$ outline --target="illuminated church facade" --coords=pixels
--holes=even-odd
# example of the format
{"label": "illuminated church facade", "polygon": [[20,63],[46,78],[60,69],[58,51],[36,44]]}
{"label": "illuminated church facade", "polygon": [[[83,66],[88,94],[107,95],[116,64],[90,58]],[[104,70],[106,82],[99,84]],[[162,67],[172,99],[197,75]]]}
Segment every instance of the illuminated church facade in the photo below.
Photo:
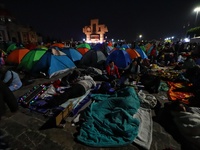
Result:
{"label": "illuminated church facade", "polygon": [[108,32],[107,26],[106,26],[103,24],[99,24],[99,20],[97,19],[93,19],[90,21],[90,25],[88,25],[83,28],[83,32],[86,36],[86,41],[84,42],[91,43],[103,43],[105,41],[105,37],[104,36],[106,32]]}

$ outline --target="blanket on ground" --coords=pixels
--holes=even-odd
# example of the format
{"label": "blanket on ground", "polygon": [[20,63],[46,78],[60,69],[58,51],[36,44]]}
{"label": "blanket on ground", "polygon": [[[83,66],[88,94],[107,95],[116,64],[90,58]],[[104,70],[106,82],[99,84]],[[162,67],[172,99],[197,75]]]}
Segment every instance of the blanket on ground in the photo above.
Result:
{"label": "blanket on ground", "polygon": [[132,117],[138,110],[140,106],[140,102],[136,92],[133,87],[127,87],[118,91],[114,94],[110,95],[106,94],[92,94],[91,96],[95,101],[90,106],[86,108],[82,115],[85,120],[86,121],[82,123],[79,134],[77,137],[77,140],[87,145],[95,147],[117,147],[126,145],[132,143],[138,134],[139,120]]}
{"label": "blanket on ground", "polygon": [[140,123],[139,128],[139,132],[137,137],[135,138],[134,143],[135,143],[144,148],[145,149],[149,150],[151,146],[152,140],[153,128],[152,111],[151,109],[148,109],[141,107],[137,110],[139,111],[132,117],[139,119]]}
{"label": "blanket on ground", "polygon": [[180,132],[187,141],[187,142],[191,143],[191,149],[198,150],[200,149],[200,108],[194,107],[189,107],[191,108],[191,112],[172,112],[173,118],[174,116],[174,121],[178,128]]}

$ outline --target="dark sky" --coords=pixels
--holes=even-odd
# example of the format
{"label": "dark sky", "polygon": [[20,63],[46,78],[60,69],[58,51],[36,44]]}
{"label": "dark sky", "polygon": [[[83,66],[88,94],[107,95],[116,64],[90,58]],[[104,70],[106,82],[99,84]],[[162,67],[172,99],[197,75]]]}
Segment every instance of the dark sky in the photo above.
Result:
{"label": "dark sky", "polygon": [[[194,26],[196,14],[192,10],[200,4],[200,0],[100,0],[36,0],[2,0],[8,10],[23,24],[32,26],[37,32],[53,37],[65,40],[72,38],[76,40],[81,40],[86,37],[82,32],[83,27],[90,24],[90,19],[99,19],[99,24],[105,24],[108,28],[108,33],[106,34],[109,39],[118,39],[135,40],[139,34],[142,34],[144,39],[149,40],[163,38],[171,36],[179,37],[184,35],[189,22],[191,28]],[[200,24],[200,13],[197,19],[199,26]],[[186,25],[186,29],[182,27]]]}

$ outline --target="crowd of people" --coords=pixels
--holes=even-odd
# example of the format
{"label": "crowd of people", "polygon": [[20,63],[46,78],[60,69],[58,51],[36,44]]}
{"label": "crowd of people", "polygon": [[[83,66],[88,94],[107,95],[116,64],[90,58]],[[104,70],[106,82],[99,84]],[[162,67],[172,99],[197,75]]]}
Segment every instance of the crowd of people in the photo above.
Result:
{"label": "crowd of people", "polygon": [[[178,43],[169,43],[159,44],[153,43],[152,48],[150,53],[147,53],[148,59],[143,59],[140,57],[134,58],[127,68],[122,69],[117,66],[113,60],[110,60],[108,64],[104,66],[102,71],[102,65],[98,72],[106,72],[99,74],[103,80],[101,85],[102,87],[110,82],[112,88],[116,89],[124,86],[125,79],[129,82],[138,81],[141,76],[147,73],[151,70],[153,64],[160,66],[173,66],[177,70],[184,70],[182,75],[189,74],[187,71],[200,65],[200,46],[196,43],[183,44]],[[60,79],[60,86],[65,86],[70,88],[65,89],[62,93],[58,92],[54,94],[53,98],[49,100],[45,107],[53,107],[58,106],[65,102],[69,99],[82,96],[89,90],[95,88],[97,84],[94,77],[89,74],[81,74],[81,72],[77,70],[72,71],[72,72]],[[0,67],[0,75],[1,79],[0,83],[1,87],[0,107],[0,118],[5,114],[6,110],[6,103],[12,113],[18,111],[18,103],[16,98],[14,97],[13,92],[21,88],[23,84],[17,72],[12,70],[5,67],[5,62],[2,60],[3,56],[2,54],[0,57],[1,62]],[[196,76],[195,79],[190,77],[186,76],[195,86],[196,90],[200,88],[197,86],[199,82],[199,77]],[[138,45],[141,49],[144,45],[144,43],[131,44],[131,46],[134,50]],[[186,111],[187,109],[184,105],[180,104],[179,111]],[[103,90],[111,90],[106,88]],[[197,97],[199,94],[196,92]],[[117,47],[116,43],[114,47]]]}

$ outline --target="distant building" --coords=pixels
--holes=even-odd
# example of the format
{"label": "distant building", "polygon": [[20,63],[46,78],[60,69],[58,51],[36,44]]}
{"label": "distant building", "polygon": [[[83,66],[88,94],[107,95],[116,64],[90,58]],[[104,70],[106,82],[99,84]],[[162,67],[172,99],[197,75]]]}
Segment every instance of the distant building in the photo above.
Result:
{"label": "distant building", "polygon": [[36,33],[31,27],[22,25],[17,22],[17,21],[9,11],[4,8],[6,7],[2,4],[0,4],[0,42],[4,42],[2,41],[9,42],[7,41],[17,42],[25,44],[30,43],[36,43],[38,42],[38,38],[40,38]]}
{"label": "distant building", "polygon": [[83,29],[83,33],[85,33],[86,37],[86,42],[89,43],[100,43],[104,42],[104,35],[107,31],[108,33],[108,31],[107,27],[103,24],[99,24],[99,20],[97,19],[92,19],[90,25],[84,27]]}

